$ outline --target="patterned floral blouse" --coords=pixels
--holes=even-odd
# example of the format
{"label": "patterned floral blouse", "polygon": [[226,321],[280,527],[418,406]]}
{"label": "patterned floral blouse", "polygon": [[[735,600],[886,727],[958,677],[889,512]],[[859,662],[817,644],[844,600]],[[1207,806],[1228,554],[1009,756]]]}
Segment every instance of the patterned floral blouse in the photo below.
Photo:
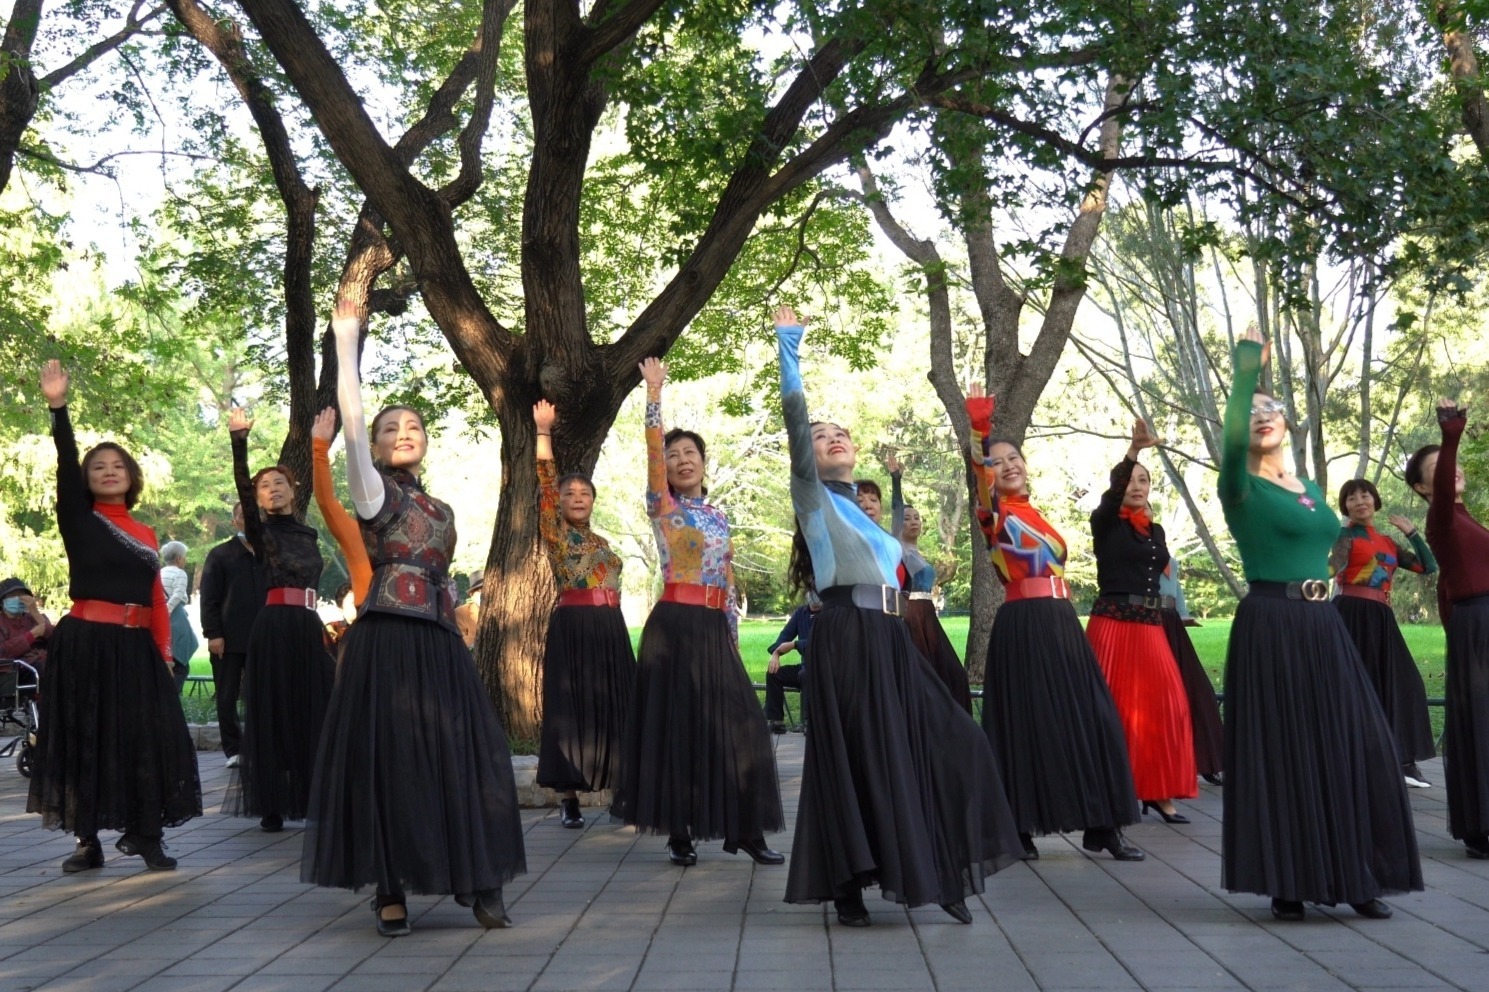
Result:
{"label": "patterned floral blouse", "polygon": [[1402,548],[1392,539],[1369,525],[1345,524],[1330,556],[1330,564],[1336,582],[1342,585],[1362,586],[1389,592],[1396,569],[1403,569],[1420,574],[1431,574],[1437,571],[1436,561],[1419,531],[1414,531],[1409,540],[1413,550]]}
{"label": "patterned floral blouse", "polygon": [[385,613],[436,622],[459,634],[448,589],[449,565],[456,547],[456,529],[452,508],[424,492],[417,479],[406,471],[394,469],[382,472],[385,491],[384,503],[374,519],[361,522],[363,539],[374,570],[372,585],[361,613]]}
{"label": "patterned floral blouse", "polygon": [[610,547],[607,540],[593,531],[588,525],[577,527],[564,520],[560,509],[556,467],[552,460],[542,459],[537,461],[540,531],[560,590],[601,588],[620,589],[622,560]]}
{"label": "patterned floral blouse", "polygon": [[998,496],[992,477],[993,469],[987,463],[992,443],[990,438],[993,403],[990,398],[968,397],[966,406],[971,422],[972,466],[977,483],[979,502],[977,511],[978,521],[988,545],[994,567],[1004,585],[1027,578],[1063,576],[1068,547],[1062,536],[1030,503],[1027,496]]}
{"label": "patterned floral blouse", "polygon": [[706,497],[685,497],[674,494],[667,485],[664,440],[659,390],[649,388],[645,416],[645,430],[648,458],[647,514],[652,521],[664,582],[701,584],[730,590],[726,608],[732,626],[735,621],[733,600],[732,543],[728,521],[722,511],[706,502]]}

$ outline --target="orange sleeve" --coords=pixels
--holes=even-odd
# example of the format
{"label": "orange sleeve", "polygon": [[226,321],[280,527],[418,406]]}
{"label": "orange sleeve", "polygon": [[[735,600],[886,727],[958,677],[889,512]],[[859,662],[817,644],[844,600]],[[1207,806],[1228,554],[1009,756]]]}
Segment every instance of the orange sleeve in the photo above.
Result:
{"label": "orange sleeve", "polygon": [[312,441],[313,449],[313,493],[322,517],[345,557],[349,572],[355,602],[360,604],[364,601],[372,580],[372,570],[358,524],[335,497],[329,458],[330,442],[315,437]]}

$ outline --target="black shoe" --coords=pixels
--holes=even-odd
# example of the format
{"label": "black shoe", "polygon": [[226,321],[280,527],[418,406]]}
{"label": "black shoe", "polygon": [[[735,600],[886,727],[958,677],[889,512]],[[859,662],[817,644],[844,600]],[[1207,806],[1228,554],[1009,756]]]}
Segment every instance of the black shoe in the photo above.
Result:
{"label": "black shoe", "polygon": [[1465,840],[1466,848],[1466,852],[1469,858],[1477,860],[1489,860],[1489,842],[1470,840]]}
{"label": "black shoe", "polygon": [[1180,814],[1176,813],[1171,814],[1166,812],[1154,803],[1147,801],[1143,801],[1142,806],[1142,813],[1146,814],[1151,811],[1157,813],[1163,820],[1166,824],[1189,824],[1191,821],[1186,817]]}
{"label": "black shoe", "polygon": [[1351,908],[1361,916],[1372,919],[1389,919],[1392,915],[1392,910],[1390,906],[1377,898],[1365,903],[1352,903]]}
{"label": "black shoe", "polygon": [[1140,849],[1127,843],[1120,831],[1114,828],[1085,830],[1082,846],[1085,850],[1093,852],[1105,850],[1117,861],[1141,861],[1145,859],[1145,853]]}
{"label": "black shoe", "polygon": [[561,822],[563,827],[571,829],[579,829],[584,827],[585,821],[580,810],[578,798],[564,798],[561,802]]}
{"label": "black shoe", "polygon": [[[397,937],[410,935],[411,929],[403,896],[384,896],[380,894],[374,897],[371,904],[375,917],[377,934],[386,937]],[[383,909],[398,906],[402,911],[401,915],[385,918],[383,914]]]}
{"label": "black shoe", "polygon": [[768,724],[770,732],[776,735],[784,735],[788,729],[783,721],[775,720],[770,720]]}
{"label": "black shoe", "polygon": [[473,909],[474,918],[486,929],[497,929],[510,927],[512,923],[505,910],[502,890],[500,888],[467,895],[456,895],[455,900],[459,905]]}
{"label": "black shoe", "polygon": [[860,892],[846,898],[834,898],[834,906],[837,912],[839,922],[843,925],[853,927],[866,927],[870,925],[870,918]]}
{"label": "black shoe", "polygon": [[1020,833],[1019,837],[1023,847],[1023,851],[1022,860],[1029,861],[1038,861],[1040,856],[1038,848],[1036,847],[1030,834]]}
{"label": "black shoe", "polygon": [[116,848],[127,856],[140,856],[148,869],[157,871],[172,870],[177,867],[177,859],[167,856],[164,852],[164,846],[160,838],[149,838],[136,834],[126,833],[116,841]]}
{"label": "black shoe", "polygon": [[972,916],[964,900],[959,900],[952,903],[942,904],[941,908],[950,916],[960,924],[967,925],[972,924]]}
{"label": "black shoe", "polygon": [[101,845],[96,835],[86,838],[77,838],[75,852],[61,863],[61,868],[64,873],[72,874],[86,870],[100,868],[104,865],[104,857],[101,850]]}
{"label": "black shoe", "polygon": [[260,826],[262,831],[268,833],[280,832],[283,828],[283,820],[280,815],[270,813],[261,818]]}
{"label": "black shoe", "polygon": [[696,865],[697,861],[697,853],[690,840],[683,837],[675,837],[669,839],[667,846],[669,858],[674,865],[685,867]]}
{"label": "black shoe", "polygon": [[1222,788],[1224,784],[1224,778],[1223,773],[1202,773],[1201,778],[1208,783]]}
{"label": "black shoe", "polygon": [[725,852],[732,854],[742,851],[752,858],[758,864],[772,866],[784,864],[786,859],[784,855],[767,847],[762,837],[754,840],[731,842],[724,845]]}
{"label": "black shoe", "polygon": [[1285,900],[1273,898],[1271,902],[1271,912],[1275,919],[1286,922],[1302,922],[1305,917],[1304,905],[1301,901]]}

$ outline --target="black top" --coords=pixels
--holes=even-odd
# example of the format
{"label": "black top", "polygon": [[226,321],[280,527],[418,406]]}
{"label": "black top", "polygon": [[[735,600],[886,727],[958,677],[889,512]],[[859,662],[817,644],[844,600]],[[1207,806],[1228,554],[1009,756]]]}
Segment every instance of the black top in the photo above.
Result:
{"label": "black top", "polygon": [[238,431],[231,434],[235,484],[244,510],[245,533],[262,568],[267,587],[317,588],[324,564],[319,548],[319,535],[317,530],[296,519],[292,514],[260,514],[247,464],[247,431]]}
{"label": "black top", "polygon": [[235,537],[210,549],[203,565],[199,585],[200,618],[203,634],[207,639],[222,638],[225,642],[225,652],[245,654],[254,621],[265,602],[266,585],[263,572],[253,554],[243,541]]}
{"label": "black top", "polygon": [[1158,580],[1170,557],[1161,526],[1153,522],[1150,535],[1145,537],[1128,521],[1120,517],[1122,502],[1136,462],[1125,458],[1111,472],[1110,485],[1090,519],[1093,538],[1093,548],[1097,562],[1099,595],[1125,595],[1158,596]]}
{"label": "black top", "polygon": [[118,512],[118,522],[96,511],[81,470],[79,453],[66,407],[52,410],[52,430],[58,457],[56,514],[69,565],[69,596],[74,600],[99,600],[122,604],[153,604],[160,566],[156,550],[139,537],[127,532],[122,527],[134,527],[144,534],[148,529],[128,519],[126,514]]}

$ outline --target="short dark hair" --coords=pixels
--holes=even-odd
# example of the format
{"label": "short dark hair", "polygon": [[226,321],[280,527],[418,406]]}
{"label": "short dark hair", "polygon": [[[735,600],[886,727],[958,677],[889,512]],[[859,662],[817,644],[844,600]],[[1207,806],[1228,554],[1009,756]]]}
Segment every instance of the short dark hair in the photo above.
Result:
{"label": "short dark hair", "polygon": [[562,476],[557,480],[556,488],[561,492],[568,483],[576,481],[584,483],[591,491],[592,498],[597,498],[597,487],[590,476],[582,472],[571,472]]}
{"label": "short dark hair", "polygon": [[339,605],[345,598],[349,594],[353,593],[353,585],[349,582],[342,582],[337,586],[332,600]]}
{"label": "short dark hair", "polygon": [[1423,470],[1423,464],[1428,456],[1438,453],[1442,447],[1438,444],[1428,444],[1420,448],[1410,456],[1405,468],[1405,480],[1411,490],[1423,499],[1428,499],[1425,495],[1416,490],[1416,485],[1425,482]]}
{"label": "short dark hair", "polygon": [[374,417],[371,423],[370,434],[375,438],[380,420],[386,415],[394,412],[405,411],[412,413],[418,418],[421,427],[427,429],[425,417],[422,411],[407,405],[396,404],[383,407]]}
{"label": "short dark hair", "polygon": [[[664,452],[676,442],[682,440],[691,440],[697,448],[700,456],[705,462],[707,458],[705,441],[696,432],[679,428],[675,428],[666,432],[664,436]],[[708,493],[708,486],[702,486],[701,491],[705,497]]]}
{"label": "short dark hair", "polygon": [[861,479],[853,481],[857,493],[867,493],[873,496],[882,503],[883,499],[883,495],[881,487],[874,481],[870,479]]}
{"label": "short dark hair", "polygon": [[1347,515],[1346,502],[1349,497],[1358,492],[1367,492],[1372,498],[1375,511],[1381,510],[1383,506],[1383,501],[1375,485],[1366,479],[1353,479],[1343,483],[1338,496],[1338,507],[1341,514]]}
{"label": "short dark hair", "polygon": [[280,464],[276,464],[262,468],[251,477],[251,485],[256,489],[259,482],[266,474],[277,473],[283,476],[292,488],[298,488],[299,483],[296,474],[286,466]]}
{"label": "short dark hair", "polygon": [[992,447],[1001,444],[1012,447],[1019,456],[1023,459],[1023,452],[1021,446],[1018,442],[1006,437],[992,437],[986,443],[985,450],[990,451]]}
{"label": "short dark hair", "polygon": [[121,446],[114,442],[105,441],[93,446],[83,457],[80,464],[85,490],[91,503],[93,496],[87,482],[89,464],[94,457],[104,451],[112,451],[118,454],[123,462],[130,477],[130,484],[124,496],[125,509],[133,509],[137,503],[143,490],[144,484],[141,469],[136,460]]}

